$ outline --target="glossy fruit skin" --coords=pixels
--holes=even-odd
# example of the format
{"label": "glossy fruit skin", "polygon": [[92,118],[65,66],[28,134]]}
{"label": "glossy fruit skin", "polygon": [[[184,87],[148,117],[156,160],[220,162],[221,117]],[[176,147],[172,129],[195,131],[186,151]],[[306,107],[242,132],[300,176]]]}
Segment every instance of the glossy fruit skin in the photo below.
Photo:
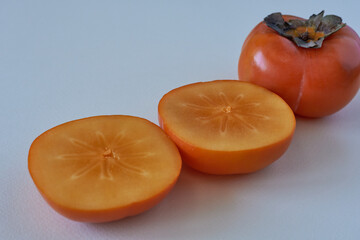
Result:
{"label": "glossy fruit skin", "polygon": [[[306,117],[323,117],[334,113],[340,110],[350,102],[356,94],[360,85],[360,39],[356,32],[347,25],[325,39],[321,48],[315,49],[298,47],[296,44],[286,38],[281,36],[263,22],[261,22],[252,30],[246,39],[243,46],[239,61],[238,68],[239,79],[242,81],[248,81],[264,87],[274,92],[282,97],[291,107],[295,114]],[[284,16],[285,20],[300,18],[292,16]]]}

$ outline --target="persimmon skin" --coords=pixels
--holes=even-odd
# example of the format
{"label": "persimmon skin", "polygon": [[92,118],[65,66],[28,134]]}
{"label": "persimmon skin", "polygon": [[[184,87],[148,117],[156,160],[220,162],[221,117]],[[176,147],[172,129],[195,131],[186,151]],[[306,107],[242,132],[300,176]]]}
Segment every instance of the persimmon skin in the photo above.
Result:
{"label": "persimmon skin", "polygon": [[[360,38],[351,27],[346,26],[331,35],[325,39],[321,48],[315,49],[299,47],[289,39],[281,36],[262,21],[250,32],[243,45],[238,65],[239,80],[251,82],[264,87],[274,92],[282,97],[289,105],[293,110],[295,114],[306,117],[323,117],[335,113],[347,105],[357,93],[360,86]],[[297,17],[287,15],[283,17],[286,21],[290,19],[302,19]]]}

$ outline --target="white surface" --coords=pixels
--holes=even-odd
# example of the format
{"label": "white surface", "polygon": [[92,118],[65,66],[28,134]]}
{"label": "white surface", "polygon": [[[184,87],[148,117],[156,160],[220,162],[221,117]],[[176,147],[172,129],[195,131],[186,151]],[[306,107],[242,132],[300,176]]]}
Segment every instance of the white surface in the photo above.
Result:
{"label": "white surface", "polygon": [[30,144],[42,132],[63,122],[89,116],[105,114],[125,114],[143,117],[157,123],[157,104],[163,94],[176,87],[193,82],[225,78],[237,79],[237,63],[243,41],[251,29],[269,13],[277,11],[306,17],[323,9],[328,13],[341,15],[348,24],[360,33],[359,1],[338,2],[307,1],[303,4],[267,1],[198,1],[156,1],[135,1],[128,3],[117,1],[9,1],[1,3],[0,12],[0,130],[1,160],[0,239],[287,239],[360,239],[360,160],[360,98],[359,94],[345,109],[330,117],[314,120],[298,118],[296,131],[292,144],[284,156],[265,170],[250,175],[225,177],[204,175],[185,167],[175,188],[158,206],[143,214],[120,221],[106,224],[86,224],[70,221],[54,212],[39,195],[29,175],[27,168],[27,155]]}

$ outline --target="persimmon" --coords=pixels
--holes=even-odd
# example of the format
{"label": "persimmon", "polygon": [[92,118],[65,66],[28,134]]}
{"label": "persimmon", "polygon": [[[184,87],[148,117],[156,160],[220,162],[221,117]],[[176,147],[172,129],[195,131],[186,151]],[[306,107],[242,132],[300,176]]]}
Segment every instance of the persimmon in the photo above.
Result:
{"label": "persimmon", "polygon": [[291,141],[295,128],[296,123],[294,115],[291,109],[282,98],[268,90],[250,83],[233,80],[219,80],[207,82],[199,82],[174,89],[163,96],[159,103],[158,109],[160,125],[179,148],[183,161],[193,168],[202,172],[213,174],[237,174],[254,172],[267,166],[279,158],[287,149]]}
{"label": "persimmon", "polygon": [[312,15],[308,21],[298,17],[288,15],[282,16],[280,12],[269,15],[252,30],[244,42],[239,60],[238,67],[239,80],[251,82],[269,89],[282,97],[289,105],[297,115],[308,117],[323,117],[337,112],[350,102],[356,94],[360,85],[360,39],[356,32],[349,26],[344,24],[340,17],[332,15],[323,16],[324,11],[317,15]]}
{"label": "persimmon", "polygon": [[64,123],[45,132],[35,139],[30,148],[28,159],[28,167],[32,178],[39,191],[46,201],[59,213],[73,220],[87,222],[102,222],[111,221],[138,214],[156,205],[170,190],[175,184],[181,170],[181,158],[178,150],[175,145],[158,126],[144,119],[121,115],[91,117]]}

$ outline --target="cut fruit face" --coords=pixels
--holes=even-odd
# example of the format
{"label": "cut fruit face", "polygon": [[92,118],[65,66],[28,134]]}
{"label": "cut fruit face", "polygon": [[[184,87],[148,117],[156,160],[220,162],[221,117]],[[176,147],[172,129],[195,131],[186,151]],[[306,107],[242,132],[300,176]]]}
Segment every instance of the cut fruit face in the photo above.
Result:
{"label": "cut fruit face", "polygon": [[181,159],[176,147],[168,138],[159,127],[144,119],[128,116],[101,116],[82,119],[66,123],[49,130],[38,137],[33,143],[29,152],[29,171],[36,185],[43,196],[58,212],[72,219],[80,221],[97,222],[110,221],[137,214],[150,208],[163,198],[176,182],[181,168]]}
{"label": "cut fruit face", "polygon": [[[210,168],[213,163],[217,161],[216,168],[222,162],[224,173],[236,173],[254,171],[251,169],[238,167],[251,159],[242,159],[245,152],[261,153],[260,149],[264,149],[274,145],[281,145],[286,139],[290,140],[295,128],[295,118],[291,109],[280,97],[264,88],[248,83],[232,80],[219,80],[217,81],[196,83],[181,87],[171,91],[162,98],[159,104],[159,116],[160,124],[168,135],[173,139],[180,149],[185,161],[191,166],[195,166],[198,170],[208,172],[204,169]],[[239,163],[236,169],[226,169],[226,157],[232,154],[232,168],[236,157]],[[264,158],[274,158],[270,152],[269,156]],[[213,159],[216,154],[220,159]],[[213,173],[222,174],[220,170]]]}

